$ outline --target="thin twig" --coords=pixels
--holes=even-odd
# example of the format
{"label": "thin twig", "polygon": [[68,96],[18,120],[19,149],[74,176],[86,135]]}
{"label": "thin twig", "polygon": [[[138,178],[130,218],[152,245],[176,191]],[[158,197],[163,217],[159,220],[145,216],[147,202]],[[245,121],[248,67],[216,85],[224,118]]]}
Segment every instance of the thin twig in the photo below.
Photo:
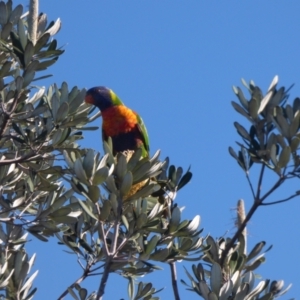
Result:
{"label": "thin twig", "polygon": [[[78,284],[84,280],[88,275],[89,271],[89,269],[86,269],[81,277],[78,279],[65,290],[58,298],[58,300],[60,300],[64,299],[64,298],[69,292],[68,290],[69,288],[73,288],[76,284]],[[91,267],[90,265],[89,268]]]}
{"label": "thin twig", "polygon": [[286,177],[282,177],[278,179],[278,180],[272,188],[262,197],[261,196],[260,203],[261,205],[263,201],[272,193],[285,181]]}
{"label": "thin twig", "polygon": [[117,214],[114,226],[114,235],[111,246],[109,254],[106,259],[106,263],[104,269],[104,270],[99,287],[96,299],[100,300],[102,299],[105,292],[105,289],[109,275],[112,262],[113,258],[117,255],[117,243],[119,235],[120,220],[121,218],[123,199],[119,196],[118,201]]}
{"label": "thin twig", "polygon": [[102,299],[105,292],[105,289],[109,275],[111,263],[112,261],[112,256],[109,256],[106,261],[105,268],[104,266],[104,271],[102,276],[99,288],[97,295],[97,300],[101,300]]}
{"label": "thin twig", "polygon": [[275,201],[266,203],[261,203],[262,206],[272,205],[281,203],[286,202],[298,196],[300,196],[300,194],[295,194],[285,199]]}
{"label": "thin twig", "polygon": [[173,263],[169,263],[171,271],[172,285],[174,295],[174,299],[176,300],[180,300],[180,297],[178,289],[177,280],[176,266],[175,262],[171,262]]}
{"label": "thin twig", "polygon": [[258,183],[257,187],[257,191],[256,196],[254,200],[255,202],[259,202],[260,194],[262,186],[263,174],[264,174],[265,164],[263,164],[261,170]]}
{"label": "thin twig", "polygon": [[246,172],[246,177],[250,187],[254,200],[255,198],[255,194],[253,186],[249,176],[249,174],[250,173]]}

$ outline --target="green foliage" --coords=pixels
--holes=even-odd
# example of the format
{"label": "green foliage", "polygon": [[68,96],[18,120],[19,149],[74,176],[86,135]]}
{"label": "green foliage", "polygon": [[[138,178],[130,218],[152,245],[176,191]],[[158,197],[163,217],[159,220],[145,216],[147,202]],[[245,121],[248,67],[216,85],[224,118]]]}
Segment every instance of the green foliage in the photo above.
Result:
{"label": "green foliage", "polygon": [[[51,75],[35,76],[57,62],[63,51],[57,47],[57,42],[53,37],[61,27],[60,19],[47,25],[46,14],[39,15],[36,42],[31,41],[28,31],[30,14],[23,14],[23,8],[20,4],[13,9],[11,1],[1,2],[0,7],[0,112],[0,290],[4,292],[6,299],[32,299],[36,291],[33,287],[33,281],[38,272],[29,275],[35,256],[29,258],[25,249],[28,234],[36,237],[38,241],[47,242],[49,238],[55,238],[76,257],[83,270],[82,276],[62,293],[59,300],[69,294],[76,300],[102,299],[110,272],[114,272],[128,280],[128,294],[130,299],[155,300],[158,292],[151,283],[140,282],[139,277],[161,270],[163,266],[170,265],[175,298],[179,299],[175,273],[176,263],[183,260],[205,262],[192,267],[195,280],[187,270],[191,283],[190,289],[205,299],[272,299],[284,293],[282,289],[283,281],[263,281],[255,286],[254,271],[264,260],[264,255],[260,253],[265,242],[259,243],[247,256],[245,228],[250,217],[242,218],[235,235],[231,238],[215,240],[209,236],[205,238],[201,236],[199,214],[189,221],[182,218],[182,209],[175,204],[176,193],[192,179],[192,172],[169,164],[169,159],[159,160],[159,150],[150,158],[143,158],[141,149],[113,155],[111,139],[104,143],[104,155],[92,149],[81,148],[77,142],[83,138],[83,131],[98,129],[87,125],[98,117],[99,113],[92,115],[93,111],[84,101],[86,91],[77,87],[69,88],[65,81],[59,88],[55,83],[48,88],[35,86],[34,82]],[[253,164],[264,165],[281,176],[271,191],[262,196],[255,194],[251,184],[254,200],[253,213],[269,195],[287,179],[299,176],[299,157],[297,153],[300,137],[298,133],[300,100],[296,98],[292,106],[286,104],[287,92],[284,88],[276,89],[277,78],[275,78],[264,98],[259,88],[251,82],[248,88],[252,99],[247,101],[239,87],[234,89],[242,105],[233,102],[233,107],[252,124],[249,131],[236,122],[235,127],[244,141],[238,154],[230,147],[230,153],[247,174]],[[101,279],[98,291],[90,293],[80,285],[87,277],[100,274]]]}

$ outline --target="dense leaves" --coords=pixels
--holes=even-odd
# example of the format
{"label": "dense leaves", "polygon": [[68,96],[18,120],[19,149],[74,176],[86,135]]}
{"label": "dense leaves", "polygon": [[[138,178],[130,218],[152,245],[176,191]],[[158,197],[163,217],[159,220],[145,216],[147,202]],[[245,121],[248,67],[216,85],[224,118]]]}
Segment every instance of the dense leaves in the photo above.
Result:
{"label": "dense leaves", "polygon": [[[186,260],[199,262],[192,269],[195,279],[187,270],[187,275],[191,281],[190,289],[205,299],[272,299],[284,293],[283,282],[265,280],[255,285],[254,272],[265,259],[261,252],[265,242],[259,243],[247,256],[245,229],[247,222],[242,218],[235,235],[231,238],[215,239],[201,236],[199,214],[191,220],[183,219],[183,208],[176,205],[176,195],[192,178],[190,167],[186,172],[180,167],[169,165],[169,157],[161,162],[158,151],[151,157],[142,157],[141,149],[114,154],[110,138],[103,144],[104,154],[100,154],[98,149],[85,149],[77,143],[83,139],[83,131],[99,129],[88,124],[100,116],[83,101],[86,93],[85,88],[71,87],[65,82],[60,86],[53,84],[47,88],[34,86],[34,82],[50,76],[43,72],[53,65],[64,52],[53,37],[61,27],[60,20],[48,23],[46,14],[39,15],[35,42],[30,39],[28,27],[30,14],[23,14],[22,4],[13,8],[12,1],[0,1],[0,12],[0,172],[0,288],[5,294],[6,299],[32,299],[36,291],[33,285],[37,272],[30,275],[35,256],[29,258],[25,251],[28,234],[35,237],[37,242],[46,242],[51,238],[57,239],[64,249],[76,254],[76,259],[83,270],[83,275],[64,291],[57,291],[61,300],[68,294],[75,299],[102,299],[110,272],[115,272],[128,281],[128,294],[130,299],[159,299],[156,295],[159,291],[150,282],[141,282],[140,278],[151,272],[159,272],[163,266],[170,265],[174,271],[177,262]],[[230,147],[230,152],[248,176],[249,168],[255,164],[264,165],[281,176],[273,190],[280,186],[287,178],[299,176],[299,157],[297,152],[300,141],[299,131],[299,117],[300,99],[295,99],[293,105],[285,104],[289,93],[283,88],[277,88],[277,76],[265,96],[252,81],[248,87],[251,99],[247,100],[240,88],[233,88],[241,104],[233,102],[233,108],[251,123],[249,131],[236,121],[235,126],[244,143],[237,143],[241,148],[238,154]],[[89,292],[81,286],[86,278],[93,275],[101,277],[99,287]],[[255,210],[266,199],[254,194]],[[174,295],[178,289],[173,270],[172,274]]]}

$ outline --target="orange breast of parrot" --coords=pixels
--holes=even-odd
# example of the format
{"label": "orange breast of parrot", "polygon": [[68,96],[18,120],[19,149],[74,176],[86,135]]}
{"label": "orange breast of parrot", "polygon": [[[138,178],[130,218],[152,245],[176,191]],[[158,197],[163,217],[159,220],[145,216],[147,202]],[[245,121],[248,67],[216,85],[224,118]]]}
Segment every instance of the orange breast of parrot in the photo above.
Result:
{"label": "orange breast of parrot", "polygon": [[102,112],[103,122],[102,128],[103,128],[104,133],[108,136],[115,136],[121,133],[126,133],[132,131],[135,127],[137,123],[137,120],[136,113],[130,109],[125,106],[117,105],[119,106],[113,106],[109,108]]}

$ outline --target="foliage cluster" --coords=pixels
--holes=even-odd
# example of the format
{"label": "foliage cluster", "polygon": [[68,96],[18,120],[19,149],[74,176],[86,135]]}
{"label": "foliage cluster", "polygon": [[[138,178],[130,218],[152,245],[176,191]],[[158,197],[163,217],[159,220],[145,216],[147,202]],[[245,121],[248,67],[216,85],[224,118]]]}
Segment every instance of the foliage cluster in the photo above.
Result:
{"label": "foliage cluster", "polygon": [[[252,215],[259,206],[266,205],[265,199],[286,180],[299,176],[299,117],[300,101],[297,97],[292,106],[285,104],[287,93],[284,88],[277,89],[277,79],[273,81],[265,97],[252,81],[248,87],[252,98],[247,101],[239,87],[234,89],[242,105],[233,102],[233,107],[252,124],[249,132],[237,122],[235,126],[244,141],[238,154],[230,147],[230,152],[245,172],[253,193],[254,203],[247,216],[240,214],[236,234],[231,238],[221,238],[203,237],[198,214],[191,220],[182,219],[183,208],[178,207],[175,200],[178,191],[188,183],[192,176],[190,171],[169,164],[169,159],[159,160],[159,151],[150,158],[142,158],[140,150],[112,155],[112,142],[104,143],[104,156],[92,149],[81,148],[77,142],[83,138],[83,131],[98,129],[87,125],[101,115],[84,103],[85,90],[77,87],[69,88],[67,82],[58,87],[55,83],[46,89],[33,84],[37,81],[49,76],[45,72],[64,52],[57,47],[57,42],[53,37],[60,28],[60,20],[48,23],[46,14],[39,15],[36,28],[32,28],[31,14],[24,13],[21,4],[14,8],[10,0],[0,2],[0,66],[0,288],[5,299],[32,299],[36,291],[33,285],[37,272],[30,275],[35,256],[29,258],[26,252],[27,235],[34,235],[39,241],[47,242],[49,238],[55,238],[76,255],[83,270],[82,276],[62,292],[59,300],[69,294],[75,299],[102,299],[110,272],[114,272],[128,280],[129,299],[158,299],[156,290],[151,283],[138,281],[141,276],[160,270],[163,263],[170,266],[174,299],[180,299],[176,275],[176,263],[185,260],[199,262],[192,269],[194,277],[186,270],[191,283],[188,288],[204,299],[273,299],[284,293],[282,281],[263,280],[257,284],[254,272],[264,260],[264,242],[259,243],[247,253],[245,228]],[[260,195],[260,187],[266,166],[280,176],[272,189],[264,195]],[[257,193],[250,182],[248,170],[254,163],[262,167]],[[90,293],[81,286],[86,277],[101,274],[97,291]],[[296,194],[277,202],[282,202],[297,196]],[[241,201],[239,207],[244,208]]]}

